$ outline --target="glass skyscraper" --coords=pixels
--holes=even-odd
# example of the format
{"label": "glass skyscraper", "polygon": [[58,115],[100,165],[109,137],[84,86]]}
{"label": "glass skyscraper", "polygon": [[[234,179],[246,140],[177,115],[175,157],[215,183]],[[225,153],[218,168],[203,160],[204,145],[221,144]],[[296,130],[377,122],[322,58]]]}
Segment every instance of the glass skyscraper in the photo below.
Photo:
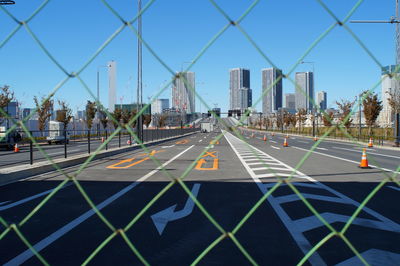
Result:
{"label": "glass skyscraper", "polygon": [[314,83],[313,72],[297,72],[295,76],[295,80],[296,86],[295,90],[296,110],[303,109],[304,109],[308,112],[311,112],[314,108],[313,104],[314,96]]}
{"label": "glass skyscraper", "polygon": [[230,69],[230,110],[243,110],[248,108],[252,106],[252,91],[250,88],[250,71],[247,69],[239,68]]}
{"label": "glass skyscraper", "polygon": [[282,71],[278,69],[274,68],[267,68],[262,70],[262,90],[263,94],[262,103],[262,110],[264,114],[268,114],[277,112],[282,106],[283,95],[282,82]]}

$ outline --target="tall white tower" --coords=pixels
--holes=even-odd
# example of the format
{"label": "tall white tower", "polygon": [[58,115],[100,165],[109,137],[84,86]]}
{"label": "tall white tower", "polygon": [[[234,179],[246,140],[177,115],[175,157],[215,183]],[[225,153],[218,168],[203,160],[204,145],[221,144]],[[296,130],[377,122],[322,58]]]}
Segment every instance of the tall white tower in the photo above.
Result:
{"label": "tall white tower", "polygon": [[114,110],[116,102],[116,85],[117,87],[116,81],[117,65],[115,61],[110,61],[109,63],[108,61],[108,66],[109,84],[109,88],[108,95],[109,103],[108,101],[109,107],[109,112],[114,112]]}

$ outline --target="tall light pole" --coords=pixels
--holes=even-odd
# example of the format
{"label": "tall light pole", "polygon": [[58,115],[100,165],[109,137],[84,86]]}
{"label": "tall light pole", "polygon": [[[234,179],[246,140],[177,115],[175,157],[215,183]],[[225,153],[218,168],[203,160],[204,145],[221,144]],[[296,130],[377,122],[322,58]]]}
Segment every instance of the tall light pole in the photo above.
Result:
{"label": "tall light pole", "polygon": [[[137,72],[138,70],[137,85],[137,115],[143,106],[142,105],[142,53],[142,40],[141,42],[142,34],[142,17],[140,13],[141,13],[141,0],[138,0],[138,15],[139,13],[138,20],[138,38],[137,49],[138,55],[137,53],[138,59],[138,67]],[[142,116],[140,114],[137,119],[137,136],[140,141],[143,141],[142,136],[143,138],[143,135]]]}
{"label": "tall light pole", "polygon": [[[395,24],[396,26],[395,36],[396,52],[396,60],[395,58],[396,65],[396,69],[400,63],[400,35],[399,22],[400,24],[399,15],[399,0],[396,0],[396,12],[395,10],[396,15],[395,17],[391,17],[390,20],[354,20],[349,22],[354,23],[384,23]],[[399,126],[400,122],[400,116],[398,112],[397,114],[395,114],[394,126],[394,130],[395,146],[399,146],[400,138]]]}

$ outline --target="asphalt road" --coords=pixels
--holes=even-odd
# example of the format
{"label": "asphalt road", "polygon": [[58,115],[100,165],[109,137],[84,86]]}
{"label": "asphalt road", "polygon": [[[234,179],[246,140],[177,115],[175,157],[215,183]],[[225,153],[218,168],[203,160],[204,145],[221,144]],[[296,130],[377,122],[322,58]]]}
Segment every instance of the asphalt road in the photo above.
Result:
{"label": "asphalt road", "polygon": [[[203,265],[250,265],[246,253],[259,265],[296,265],[312,247],[318,243],[331,232],[310,210],[288,185],[282,184],[263,201],[259,201],[283,178],[291,178],[291,183],[304,197],[311,206],[336,230],[341,230],[362,201],[388,176],[393,175],[400,163],[398,152],[374,148],[368,151],[368,159],[383,168],[386,172],[376,168],[362,169],[356,167],[361,158],[360,148],[347,143],[324,142],[302,163],[304,157],[314,141],[298,137],[289,137],[289,147],[283,148],[283,136],[268,136],[265,142],[262,135],[244,131],[246,144],[228,132],[218,142],[210,143],[219,133],[198,133],[192,136],[150,147],[155,162],[144,151],[139,150],[95,161],[76,176],[80,185],[110,224],[105,223],[92,209],[75,184],[70,181],[36,212],[28,221],[18,228],[49,264],[63,265],[82,264],[91,254],[95,254],[90,264],[136,265],[142,263],[127,245],[126,238],[150,265],[189,265],[204,254],[199,263]],[[359,253],[372,265],[397,265],[400,260],[400,227],[399,186],[388,181],[368,202],[345,233],[346,238]],[[0,216],[9,224],[18,224],[45,199],[43,198],[66,178],[58,173],[51,173],[0,187]],[[340,237],[332,237],[310,256],[305,265],[362,265],[361,261]],[[41,263],[19,238],[14,231],[9,231],[0,242],[0,264],[13,265],[24,263],[33,265]],[[193,202],[180,184],[171,180],[183,176],[185,187],[193,193],[201,207]],[[117,228],[124,228],[126,239],[120,234],[112,234]],[[77,167],[65,169],[71,176],[75,176]],[[235,242],[224,233],[235,231]],[[0,225],[0,237],[6,230],[5,225]],[[259,206],[254,212],[250,211],[258,202]],[[146,209],[147,204],[153,200],[154,204]],[[238,246],[247,251],[244,255]],[[201,160],[194,162],[201,155]]]}
{"label": "asphalt road", "polygon": [[[22,164],[30,164],[30,145],[20,145],[20,152],[16,153],[14,151],[0,150],[0,167],[10,167]],[[77,140],[70,140],[70,141],[66,148],[67,152],[67,158],[74,155],[88,153],[89,151],[94,152],[102,143],[100,137],[92,137],[90,141],[90,149],[89,147],[87,139]],[[60,158],[64,158],[65,150],[64,144],[56,144],[48,145],[47,143],[39,145],[43,151],[42,153],[36,146],[33,146],[33,163],[48,160],[43,152],[45,152],[47,156],[53,159]],[[168,137],[171,134],[176,134],[180,132],[178,130],[166,132],[170,130],[145,130],[145,136],[144,141],[150,141],[155,139]],[[119,147],[129,146],[129,139],[133,144],[133,137],[131,138],[127,135],[121,134],[121,136],[116,135],[107,145],[108,149]]]}

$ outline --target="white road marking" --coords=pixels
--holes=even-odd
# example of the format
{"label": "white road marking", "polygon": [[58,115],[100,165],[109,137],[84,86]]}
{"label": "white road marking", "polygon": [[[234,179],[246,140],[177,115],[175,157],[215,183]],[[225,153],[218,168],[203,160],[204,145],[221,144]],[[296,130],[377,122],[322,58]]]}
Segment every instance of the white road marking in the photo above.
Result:
{"label": "white road marking", "polygon": [[199,142],[202,142],[203,140],[204,139],[200,139]]}
{"label": "white road marking", "polygon": [[[75,219],[59,229],[47,237],[33,245],[33,248],[38,252],[39,252],[51,244],[89,218],[95,214],[95,210],[91,209]],[[96,206],[97,210],[101,210],[134,188],[142,182],[146,180],[163,168],[178,158],[196,145],[192,145],[160,166],[143,176],[136,181],[126,187],[105,200]],[[23,252],[11,260],[4,264],[6,266],[19,265],[23,263],[35,255],[29,248]]]}
{"label": "white road marking", "polygon": [[276,141],[270,140],[270,142],[274,143],[278,143]]}
{"label": "white road marking", "polygon": [[396,190],[400,191],[400,188],[399,187],[389,186],[388,187],[393,189]]}
{"label": "white road marking", "polygon": [[297,142],[306,143],[304,144],[309,144],[309,142],[298,140]]}
{"label": "white road marking", "polygon": [[318,147],[316,149],[322,150],[326,150],[325,151],[329,149]]}
{"label": "white road marking", "polygon": [[172,145],[168,146],[162,146],[162,148],[170,148],[175,146],[176,145]]}
{"label": "white road marking", "polygon": [[[175,212],[176,204],[152,215],[151,216],[151,217],[156,228],[161,236],[168,222],[177,220],[185,217],[191,214],[194,208],[195,204],[193,200],[189,195],[185,205],[183,209]],[[202,184],[196,183],[195,183],[193,187],[191,192],[196,199],[201,185]]]}
{"label": "white road marking", "polygon": [[271,149],[272,148],[280,150],[280,149],[281,148],[277,147],[271,145]]}
{"label": "white road marking", "polygon": [[[7,205],[3,206],[0,207],[0,211],[1,211],[17,206],[30,201],[48,194],[52,192],[55,188],[48,190],[37,194],[23,199]],[[73,184],[71,183],[69,183],[60,188],[60,190],[69,186]],[[5,203],[9,202],[11,201],[8,201]],[[0,205],[2,205],[1,203]]]}
{"label": "white road marking", "polygon": [[[367,154],[371,154],[380,156],[387,157],[391,158],[400,159],[400,157],[396,156],[383,154],[373,152],[369,152],[368,150],[370,149],[367,149],[367,150]],[[338,147],[334,147],[332,148],[343,150],[354,152],[360,153],[360,151],[358,150],[343,148]],[[359,148],[358,146],[357,148]]]}
{"label": "white road marking", "polygon": [[0,202],[0,206],[6,204],[6,203],[11,202],[10,200],[8,201]]}
{"label": "white road marking", "polygon": [[[321,152],[313,151],[313,153],[322,155],[328,157],[329,157],[340,160],[353,163],[359,165],[360,163],[361,162],[354,161],[352,160],[339,157],[327,154]],[[373,165],[369,164],[370,167],[375,168],[386,171],[391,172],[396,174],[400,174],[400,172],[396,172],[396,171],[385,168],[383,168]],[[309,150],[301,148],[294,146],[292,146],[293,148],[308,152]]]}
{"label": "white road marking", "polygon": [[[327,191],[336,196],[334,197],[317,194],[307,194],[307,198],[313,198],[319,200],[337,202],[358,207],[360,203],[325,185],[284,163],[256,148],[255,147],[245,143],[228,132],[225,136],[227,141],[247,171],[256,183],[262,193],[266,194],[270,188],[276,185],[276,183],[264,183],[260,178],[276,177],[283,176],[293,176],[310,181],[313,183],[295,182],[291,183],[296,186],[312,187],[325,192]],[[267,197],[267,201],[269,202],[288,230],[304,254],[308,253],[311,250],[312,246],[305,236],[304,233],[312,229],[326,226],[314,215],[294,220],[285,212],[285,206],[283,203],[297,200],[301,200],[296,194],[280,196],[273,196],[272,194]],[[260,174],[254,173],[253,168],[250,168],[246,161],[242,158],[241,153],[236,149],[244,146],[249,146],[261,155],[268,156],[277,163],[286,168],[291,174],[274,173]],[[360,218],[358,217],[353,220],[353,224],[376,229],[400,233],[400,225],[374,211],[368,207],[364,207],[362,211],[372,215],[373,219]],[[328,223],[341,222],[347,222],[350,218],[350,216],[327,212],[319,213]],[[325,261],[321,258],[317,251],[309,258],[309,262],[313,265],[326,265]],[[388,264],[389,260],[382,260],[383,264]]]}

